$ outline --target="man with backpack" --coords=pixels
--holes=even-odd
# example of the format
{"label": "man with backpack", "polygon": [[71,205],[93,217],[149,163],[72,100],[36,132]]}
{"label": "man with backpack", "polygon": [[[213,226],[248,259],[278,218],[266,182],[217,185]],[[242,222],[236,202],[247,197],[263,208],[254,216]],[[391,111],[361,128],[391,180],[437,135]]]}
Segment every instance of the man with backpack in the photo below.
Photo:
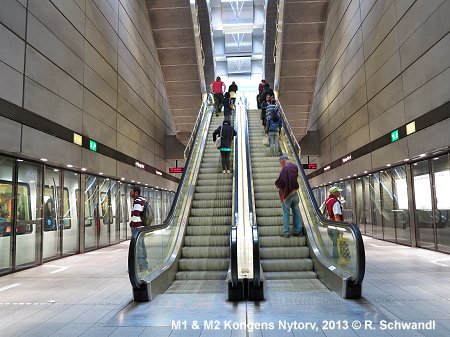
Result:
{"label": "man with backpack", "polygon": [[[146,201],[141,195],[141,190],[139,186],[133,186],[130,194],[133,200],[133,204],[132,208],[130,225],[133,236],[137,231],[138,233],[138,228],[144,226],[143,218],[142,217],[144,213],[144,208]],[[138,266],[139,270],[144,270],[148,268],[147,255],[146,247],[145,246],[144,237],[141,237],[137,245],[137,256]]]}
{"label": "man with backpack", "polygon": [[270,116],[267,120],[266,127],[266,133],[268,134],[269,142],[269,146],[272,152],[272,157],[277,157],[279,154],[279,137],[281,132],[282,126],[282,121],[279,115],[277,110],[272,110]]}

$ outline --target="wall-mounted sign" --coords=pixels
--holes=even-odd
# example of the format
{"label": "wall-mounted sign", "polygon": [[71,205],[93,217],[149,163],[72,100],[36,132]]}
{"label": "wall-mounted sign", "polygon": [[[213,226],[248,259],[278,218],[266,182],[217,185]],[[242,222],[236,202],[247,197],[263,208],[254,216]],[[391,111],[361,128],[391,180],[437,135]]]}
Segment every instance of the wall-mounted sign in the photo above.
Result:
{"label": "wall-mounted sign", "polygon": [[408,135],[414,133],[416,130],[415,121],[412,122],[406,125],[406,134]]}
{"label": "wall-mounted sign", "polygon": [[145,164],[143,164],[139,162],[136,161],[135,164],[135,166],[141,169],[145,169]]}
{"label": "wall-mounted sign", "polygon": [[95,141],[91,140],[90,139],[89,146],[90,150],[96,152],[97,152],[97,143]]}
{"label": "wall-mounted sign", "polygon": [[185,168],[169,168],[169,173],[182,173],[184,169]]}
{"label": "wall-mounted sign", "polygon": [[311,164],[302,164],[304,170],[305,169],[317,169],[317,164],[313,163]]}
{"label": "wall-mounted sign", "polygon": [[351,160],[353,158],[351,157],[353,156],[349,155],[343,158],[342,159],[342,163],[345,163]]}
{"label": "wall-mounted sign", "polygon": [[82,136],[76,133],[74,133],[73,136],[73,143],[78,145],[81,146],[82,146]]}
{"label": "wall-mounted sign", "polygon": [[399,138],[399,130],[397,129],[391,132],[391,142],[394,142],[398,140]]}

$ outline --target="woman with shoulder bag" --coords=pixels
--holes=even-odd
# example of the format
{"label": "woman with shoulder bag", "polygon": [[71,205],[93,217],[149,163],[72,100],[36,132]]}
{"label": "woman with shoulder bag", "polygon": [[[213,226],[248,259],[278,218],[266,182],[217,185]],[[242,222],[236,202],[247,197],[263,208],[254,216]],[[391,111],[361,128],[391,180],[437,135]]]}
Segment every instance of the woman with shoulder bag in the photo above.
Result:
{"label": "woman with shoulder bag", "polygon": [[232,147],[231,149],[233,139],[237,134],[233,127],[231,125],[229,118],[225,118],[222,125],[217,128],[213,133],[213,141],[216,142],[217,135],[220,135],[220,143],[218,148],[221,153],[222,173],[230,173],[231,165],[231,155]]}

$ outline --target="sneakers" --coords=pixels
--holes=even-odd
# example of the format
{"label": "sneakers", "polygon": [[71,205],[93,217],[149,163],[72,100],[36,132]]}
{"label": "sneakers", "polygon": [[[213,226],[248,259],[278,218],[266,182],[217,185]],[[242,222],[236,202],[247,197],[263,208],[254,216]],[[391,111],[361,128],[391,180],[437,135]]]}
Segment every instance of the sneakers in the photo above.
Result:
{"label": "sneakers", "polygon": [[290,236],[290,234],[281,234],[280,237],[283,238],[289,238]]}
{"label": "sneakers", "polygon": [[230,170],[227,170],[227,173],[230,173]]}
{"label": "sneakers", "polygon": [[224,170],[221,172],[224,174],[227,172]]}

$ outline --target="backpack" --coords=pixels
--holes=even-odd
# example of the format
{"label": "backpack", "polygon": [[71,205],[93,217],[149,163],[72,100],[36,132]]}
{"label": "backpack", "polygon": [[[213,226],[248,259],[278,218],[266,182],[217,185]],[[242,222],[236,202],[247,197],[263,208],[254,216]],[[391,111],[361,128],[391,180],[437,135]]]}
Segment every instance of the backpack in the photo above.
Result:
{"label": "backpack", "polygon": [[147,201],[145,201],[144,204],[144,206],[141,217],[143,226],[149,226],[152,224],[154,216],[153,211],[151,207]]}
{"label": "backpack", "polygon": [[269,119],[268,122],[268,132],[278,132],[281,126],[280,119],[278,119],[278,122],[273,121],[275,120]]}
{"label": "backpack", "polygon": [[[331,220],[331,218],[328,212],[327,204],[325,200],[322,205],[319,208],[320,211],[325,219],[330,220]],[[331,200],[333,199],[329,199],[329,201]]]}

